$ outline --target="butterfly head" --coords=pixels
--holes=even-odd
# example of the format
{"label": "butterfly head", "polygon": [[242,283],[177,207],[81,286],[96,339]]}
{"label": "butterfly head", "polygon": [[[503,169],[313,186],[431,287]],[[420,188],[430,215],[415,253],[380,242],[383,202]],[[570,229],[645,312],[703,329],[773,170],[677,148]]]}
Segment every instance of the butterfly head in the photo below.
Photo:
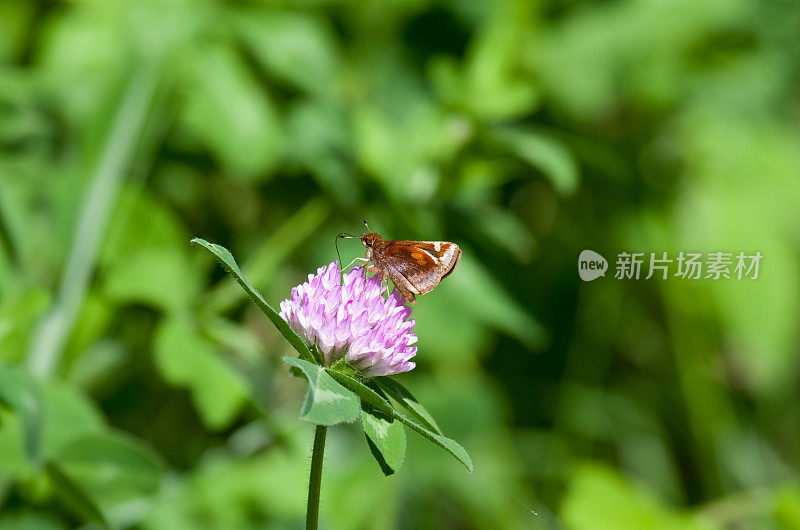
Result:
{"label": "butterfly head", "polygon": [[363,245],[367,248],[371,248],[375,245],[382,241],[382,237],[378,234],[369,232],[362,235],[360,239]]}

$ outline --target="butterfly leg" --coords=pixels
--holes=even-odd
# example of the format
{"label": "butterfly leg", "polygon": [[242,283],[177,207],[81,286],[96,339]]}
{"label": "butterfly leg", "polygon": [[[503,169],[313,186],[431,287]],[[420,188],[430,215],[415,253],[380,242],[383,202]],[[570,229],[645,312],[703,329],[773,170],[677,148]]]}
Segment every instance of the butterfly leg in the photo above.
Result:
{"label": "butterfly leg", "polygon": [[380,270],[375,267],[372,267],[372,271],[376,274],[380,274],[380,279],[382,287],[386,287],[388,293],[388,291],[389,277],[387,272],[384,270]]}
{"label": "butterfly leg", "polygon": [[372,263],[363,269],[365,281],[366,281],[368,272],[374,276],[379,276],[381,285],[386,285],[388,290],[388,272],[384,269],[378,267]]}
{"label": "butterfly leg", "polygon": [[369,260],[365,258],[355,258],[355,259],[351,261],[348,265],[341,269],[342,271],[343,272],[351,266],[356,262],[367,263]]}
{"label": "butterfly leg", "polygon": [[370,263],[365,267],[363,269],[364,277],[367,278],[367,273],[373,274],[373,275],[377,274],[381,274],[381,281],[386,275],[384,271],[378,268],[374,264]]}

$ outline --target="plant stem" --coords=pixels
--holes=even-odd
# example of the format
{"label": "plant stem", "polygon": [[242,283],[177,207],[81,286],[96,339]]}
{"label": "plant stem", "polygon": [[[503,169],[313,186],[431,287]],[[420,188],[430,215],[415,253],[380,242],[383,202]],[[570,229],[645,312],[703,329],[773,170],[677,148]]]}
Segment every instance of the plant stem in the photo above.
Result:
{"label": "plant stem", "polygon": [[316,530],[318,526],[319,507],[321,482],[327,426],[317,425],[315,433],[309,482],[309,487],[306,522],[306,530]]}

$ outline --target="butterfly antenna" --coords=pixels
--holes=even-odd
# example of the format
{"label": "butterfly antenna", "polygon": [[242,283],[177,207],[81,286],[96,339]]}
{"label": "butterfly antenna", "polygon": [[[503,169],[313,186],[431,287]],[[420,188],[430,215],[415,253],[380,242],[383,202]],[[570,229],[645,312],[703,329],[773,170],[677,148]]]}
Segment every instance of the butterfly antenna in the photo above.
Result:
{"label": "butterfly antenna", "polygon": [[366,219],[364,219],[363,222],[368,232],[370,232],[370,230]]}
{"label": "butterfly antenna", "polygon": [[358,237],[348,233],[342,233],[338,234],[335,240],[335,245],[338,261],[340,272],[340,284],[343,284],[343,274],[344,272],[342,267],[342,263],[338,246],[338,240],[344,238],[356,238]]}
{"label": "butterfly antenna", "polygon": [[338,240],[344,236],[340,234],[336,237],[335,241],[335,245],[337,256],[338,262],[338,266],[340,270],[340,285],[343,285],[343,273],[341,265],[342,263],[338,247]]}

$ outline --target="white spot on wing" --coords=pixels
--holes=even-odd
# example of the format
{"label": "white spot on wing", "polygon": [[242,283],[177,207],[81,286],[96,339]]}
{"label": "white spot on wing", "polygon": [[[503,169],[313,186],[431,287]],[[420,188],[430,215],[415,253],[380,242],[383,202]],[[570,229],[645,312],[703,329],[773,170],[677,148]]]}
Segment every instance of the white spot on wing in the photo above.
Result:
{"label": "white spot on wing", "polygon": [[437,253],[438,252],[440,251],[441,242],[438,242],[438,241],[434,243],[434,249]]}
{"label": "white spot on wing", "polygon": [[448,264],[452,259],[455,252],[455,245],[450,245],[448,249],[447,249],[442,257],[441,262],[444,264]]}
{"label": "white spot on wing", "polygon": [[421,251],[422,251],[432,259],[435,264],[439,260],[435,259],[437,258],[427,251],[421,248],[417,249]]}

